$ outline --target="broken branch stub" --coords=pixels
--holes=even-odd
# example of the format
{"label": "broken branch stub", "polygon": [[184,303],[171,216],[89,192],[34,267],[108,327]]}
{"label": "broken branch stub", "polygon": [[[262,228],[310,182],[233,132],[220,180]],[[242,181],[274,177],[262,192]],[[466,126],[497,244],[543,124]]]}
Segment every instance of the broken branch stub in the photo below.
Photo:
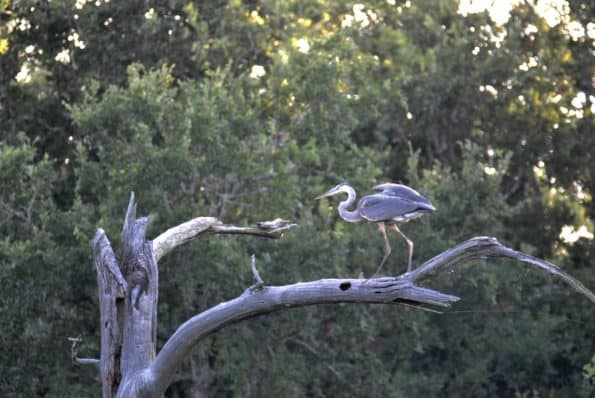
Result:
{"label": "broken branch stub", "polygon": [[121,236],[122,244],[120,252],[117,257],[104,231],[99,229],[92,241],[98,278],[99,292],[101,339],[100,370],[104,397],[115,397],[119,388],[120,382],[135,373],[149,366],[155,357],[158,283],[157,264],[152,251],[152,244],[145,236],[149,218],[136,219],[136,209],[133,192],[130,199]]}
{"label": "broken branch stub", "polygon": [[157,237],[153,241],[153,251],[157,261],[176,247],[191,241],[199,237],[202,233],[219,234],[251,235],[277,239],[281,238],[285,232],[297,226],[297,225],[281,219],[276,219],[272,221],[259,222],[256,227],[241,227],[224,224],[215,217],[198,217],[186,222],[178,225],[169,229]]}

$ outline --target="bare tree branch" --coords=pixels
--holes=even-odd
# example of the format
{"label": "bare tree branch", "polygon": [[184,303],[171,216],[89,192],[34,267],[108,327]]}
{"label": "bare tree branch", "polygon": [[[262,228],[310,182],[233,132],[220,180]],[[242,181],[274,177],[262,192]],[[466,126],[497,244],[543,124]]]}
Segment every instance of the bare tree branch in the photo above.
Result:
{"label": "bare tree branch", "polygon": [[74,357],[73,360],[76,363],[80,365],[91,365],[95,366],[99,368],[100,364],[100,359],[94,358],[84,358]]}
{"label": "bare tree branch", "polygon": [[258,271],[256,267],[255,259],[255,255],[253,253],[251,256],[251,269],[256,282],[256,288],[259,288],[263,286],[264,282]]}
{"label": "bare tree branch", "polygon": [[155,396],[160,396],[171,382],[181,361],[198,341],[228,325],[259,315],[283,309],[308,305],[334,303],[356,303],[405,304],[420,305],[425,304],[446,307],[460,299],[456,296],[450,295],[414,285],[418,282],[472,260],[493,257],[514,259],[529,265],[538,267],[560,278],[595,303],[595,297],[589,289],[554,265],[508,248],[500,244],[495,238],[479,237],[467,241],[433,258],[414,271],[397,277],[388,277],[369,279],[325,279],[282,286],[264,286],[260,289],[247,289],[241,296],[213,307],[195,316],[180,326],[166,343],[151,366],[143,375],[143,386]]}
{"label": "bare tree branch", "polygon": [[72,342],[71,351],[71,358],[74,363],[81,365],[91,365],[95,366],[99,371],[100,367],[100,359],[94,358],[78,358],[78,343],[82,342],[82,339],[79,337],[74,338],[69,336],[67,339]]}
{"label": "bare tree branch", "polygon": [[204,233],[219,234],[229,234],[252,235],[277,239],[282,237],[283,233],[297,225],[279,219],[257,223],[257,227],[241,227],[223,224],[221,221],[214,217],[198,217],[189,221],[171,228],[166,231],[153,240],[153,251],[157,261],[176,247],[197,238],[200,235]]}
{"label": "bare tree branch", "polygon": [[220,224],[222,225],[213,225],[209,232],[217,234],[229,234],[248,235],[252,235],[276,239],[281,238],[286,231],[298,225],[296,224],[288,224],[284,226],[274,229],[268,229],[260,227],[240,227],[229,225]]}
{"label": "bare tree branch", "polygon": [[226,326],[251,317],[283,309],[316,304],[349,302],[360,303],[398,304],[402,302],[422,303],[447,307],[453,302],[458,301],[458,297],[415,286],[408,280],[398,280],[393,277],[371,279],[326,279],[283,286],[264,286],[260,290],[248,289],[239,297],[220,304],[197,315],[181,325],[164,346],[157,356],[154,362],[143,376],[147,387],[156,398],[162,394],[170,383],[181,361],[198,341],[212,333]]}
{"label": "bare tree branch", "polygon": [[[496,239],[488,237],[473,238],[432,258],[413,271],[399,276],[368,279],[335,278],[298,283],[281,286],[266,286],[259,275],[252,256],[252,271],[257,284],[246,289],[240,296],[211,308],[193,317],[180,326],[156,355],[156,329],[158,282],[158,260],[176,247],[194,239],[203,233],[252,235],[277,239],[296,225],[281,219],[258,223],[254,226],[242,227],[224,224],[215,217],[200,217],[169,229],[152,241],[145,240],[148,218],[136,218],[136,205],[132,193],[121,236],[122,247],[117,257],[104,231],[99,228],[93,241],[93,245],[98,278],[101,326],[101,359],[77,358],[74,340],[72,357],[77,363],[97,365],[101,372],[104,397],[161,397],[176,377],[176,372],[185,357],[198,342],[207,336],[231,324],[256,316],[284,309],[317,304],[346,303],[404,304],[419,307],[431,306],[448,307],[460,297],[418,286],[420,282],[472,260],[492,258],[503,258],[515,260],[532,267],[537,267],[559,278],[595,303],[595,295],[581,283],[552,264],[501,245]],[[317,356],[316,349],[303,342],[298,344]],[[342,376],[334,368],[328,367],[338,377]]]}
{"label": "bare tree branch", "polygon": [[591,302],[595,303],[595,295],[579,281],[569,275],[553,264],[548,262],[514,250],[502,245],[495,238],[489,237],[476,237],[460,244],[442,253],[427,261],[418,268],[411,272],[400,277],[409,279],[414,283],[424,280],[438,273],[447,271],[474,259],[484,259],[497,257],[518,260],[524,264],[542,269],[559,278],[572,287],[577,291],[587,297]]}
{"label": "bare tree branch", "polygon": [[13,208],[8,205],[0,198],[0,207],[3,208],[6,212],[19,219],[25,222],[27,222],[27,218],[25,214],[21,211]]}
{"label": "bare tree branch", "polygon": [[213,224],[222,224],[216,217],[198,217],[189,221],[171,228],[166,231],[153,240],[153,251],[157,261],[176,247],[192,240],[202,233],[209,229]]}
{"label": "bare tree branch", "polygon": [[26,211],[26,222],[27,226],[31,226],[32,225],[33,211],[33,207],[37,197],[38,193],[38,188],[39,187],[35,186],[33,194],[28,204]]}

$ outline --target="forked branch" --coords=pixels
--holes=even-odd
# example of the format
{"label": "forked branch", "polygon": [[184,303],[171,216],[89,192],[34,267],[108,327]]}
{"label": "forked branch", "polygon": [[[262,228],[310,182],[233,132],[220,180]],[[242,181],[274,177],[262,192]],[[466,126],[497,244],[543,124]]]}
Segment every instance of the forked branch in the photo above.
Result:
{"label": "forked branch", "polygon": [[446,307],[458,300],[458,297],[415,286],[407,280],[398,280],[393,277],[371,279],[327,279],[281,286],[265,286],[260,289],[247,289],[241,296],[213,307],[193,317],[183,324],[166,343],[145,375],[145,379],[152,387],[148,390],[155,391],[155,396],[160,396],[170,383],[181,361],[198,342],[212,333],[226,326],[248,318],[288,308],[327,303],[366,303],[389,304],[409,303],[434,305]]}
{"label": "forked branch", "polygon": [[422,265],[410,273],[402,275],[401,278],[408,278],[412,283],[420,282],[433,276],[440,272],[445,272],[469,261],[477,259],[498,258],[506,258],[519,261],[525,265],[539,268],[559,278],[563,281],[588,298],[591,302],[595,303],[595,295],[579,281],[561,270],[559,267],[546,261],[509,248],[499,243],[496,238],[488,237],[475,237],[456,246],[442,253],[427,261]]}
{"label": "forked branch", "polygon": [[[251,269],[257,284],[246,289],[240,296],[211,308],[193,317],[180,326],[155,357],[158,280],[157,261],[176,247],[203,234],[239,234],[278,238],[296,225],[281,219],[258,223],[254,226],[240,227],[224,224],[214,217],[200,217],[167,230],[151,242],[145,239],[148,218],[136,218],[134,195],[131,196],[122,233],[122,247],[116,255],[103,230],[99,229],[93,243],[98,278],[101,324],[101,359],[99,365],[105,397],[161,397],[175,378],[175,373],[185,357],[197,343],[209,335],[231,324],[256,316],[288,308],[319,304],[348,303],[405,304],[416,306],[450,307],[459,297],[419,286],[420,282],[473,260],[492,258],[503,258],[515,260],[530,266],[539,268],[559,278],[595,303],[595,295],[581,283],[552,264],[501,245],[495,238],[477,237],[462,243],[432,258],[413,271],[399,276],[368,279],[337,278],[312,281],[279,286],[266,286],[259,275],[253,257]],[[95,359],[78,358],[74,350],[73,358],[77,363],[96,364]]]}
{"label": "forked branch", "polygon": [[479,237],[467,241],[427,261],[415,271],[396,277],[388,277],[369,279],[327,279],[281,286],[265,286],[260,289],[247,289],[241,296],[213,307],[193,317],[183,324],[166,343],[151,366],[143,375],[145,385],[158,396],[163,393],[171,381],[179,364],[197,342],[226,326],[249,318],[283,309],[309,305],[335,303],[363,303],[429,305],[448,307],[452,303],[458,301],[459,297],[418,286],[414,284],[437,274],[476,259],[501,257],[517,260],[529,265],[538,267],[560,278],[595,303],[595,295],[578,281],[551,264],[503,246],[495,238]]}

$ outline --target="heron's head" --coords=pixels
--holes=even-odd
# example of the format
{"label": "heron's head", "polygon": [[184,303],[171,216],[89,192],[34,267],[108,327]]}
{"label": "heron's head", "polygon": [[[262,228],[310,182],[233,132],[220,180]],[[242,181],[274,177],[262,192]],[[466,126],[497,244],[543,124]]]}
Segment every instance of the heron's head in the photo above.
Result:
{"label": "heron's head", "polygon": [[326,192],[314,198],[316,200],[320,200],[320,199],[336,195],[340,193],[347,193],[347,191],[348,183],[344,182],[343,182],[332,188]]}

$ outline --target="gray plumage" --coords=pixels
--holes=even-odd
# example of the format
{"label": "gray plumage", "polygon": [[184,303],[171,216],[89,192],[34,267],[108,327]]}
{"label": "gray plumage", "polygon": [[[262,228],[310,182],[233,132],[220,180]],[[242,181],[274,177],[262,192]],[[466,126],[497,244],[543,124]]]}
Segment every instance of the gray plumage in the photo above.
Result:
{"label": "gray plumage", "polygon": [[405,222],[436,210],[429,200],[410,187],[401,184],[387,183],[377,185],[372,188],[380,193],[365,196],[361,198],[354,210],[347,210],[355,202],[356,196],[355,190],[348,184],[342,183],[315,198],[319,199],[345,192],[348,196],[347,200],[341,202],[338,207],[340,217],[349,222],[358,222],[365,221],[377,223],[385,241],[385,255],[375,275],[378,273],[391,253],[391,248],[386,233],[385,222],[405,239],[409,247],[408,273],[411,267],[413,244],[400,230],[396,224],[398,222]]}
{"label": "gray plumage", "polygon": [[427,205],[431,205],[430,201],[415,190],[405,185],[392,183],[385,183],[374,186],[373,189],[380,192],[385,195],[393,196],[408,200],[415,202],[423,203]]}
{"label": "gray plumage", "polygon": [[382,194],[364,196],[359,202],[357,207],[362,218],[372,222],[385,221],[405,222],[436,210],[430,203],[418,201],[414,201],[398,196]]}

